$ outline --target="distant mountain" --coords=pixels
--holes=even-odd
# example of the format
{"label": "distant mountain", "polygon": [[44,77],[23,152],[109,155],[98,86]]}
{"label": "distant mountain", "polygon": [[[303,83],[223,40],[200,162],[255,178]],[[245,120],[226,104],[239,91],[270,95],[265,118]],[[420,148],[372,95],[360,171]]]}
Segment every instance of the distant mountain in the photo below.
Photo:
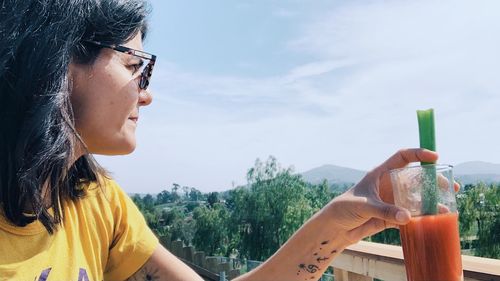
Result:
{"label": "distant mountain", "polygon": [[454,174],[455,178],[463,184],[473,184],[478,182],[491,183],[500,183],[500,164],[495,164],[486,162],[476,161],[472,161],[456,165],[454,168]]}
{"label": "distant mountain", "polygon": [[[343,185],[355,183],[361,180],[366,173],[365,171],[349,168],[333,165],[324,165],[305,172],[301,173],[305,181],[314,184],[321,183],[325,178],[330,185]],[[454,177],[463,184],[472,184],[480,182],[491,183],[500,183],[500,164],[496,164],[478,161],[472,161],[459,164],[454,167]]]}
{"label": "distant mountain", "polygon": [[322,183],[321,182],[326,179],[330,185],[335,184],[350,184],[355,183],[361,180],[366,173],[365,171],[358,170],[339,166],[333,165],[324,165],[317,168],[312,169],[301,174],[305,181],[314,184]]}
{"label": "distant mountain", "polygon": [[130,196],[128,197],[135,197],[133,196],[137,195],[141,198],[143,198],[147,195],[149,194],[147,193],[126,193]]}
{"label": "distant mountain", "polygon": [[495,174],[500,175],[500,164],[495,164],[486,162],[478,161],[469,161],[471,162],[467,162],[459,164],[455,166],[454,167],[454,173],[457,174]]}

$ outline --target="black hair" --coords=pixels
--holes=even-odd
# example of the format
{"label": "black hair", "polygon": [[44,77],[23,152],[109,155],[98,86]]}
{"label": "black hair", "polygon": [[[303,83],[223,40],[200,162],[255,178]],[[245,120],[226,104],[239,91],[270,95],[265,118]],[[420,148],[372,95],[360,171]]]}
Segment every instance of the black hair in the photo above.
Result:
{"label": "black hair", "polygon": [[[97,181],[100,176],[106,174],[88,151],[75,161],[75,148],[85,146],[76,129],[70,99],[71,84],[68,77],[69,63],[92,64],[99,54],[100,48],[85,43],[86,39],[112,44],[123,44],[141,32],[144,38],[147,30],[146,19],[150,7],[142,0],[2,0],[0,13],[0,206],[4,216],[16,226],[25,226],[38,218],[49,233],[53,233],[64,217],[62,205],[66,199],[77,200],[86,194],[81,184]],[[48,187],[46,194],[42,194],[43,185]]]}

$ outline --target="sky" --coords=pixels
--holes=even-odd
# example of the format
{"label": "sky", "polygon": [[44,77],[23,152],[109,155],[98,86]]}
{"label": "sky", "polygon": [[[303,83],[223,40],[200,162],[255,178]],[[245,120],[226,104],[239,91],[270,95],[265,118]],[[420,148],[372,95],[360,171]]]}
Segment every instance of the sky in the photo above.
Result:
{"label": "sky", "polygon": [[98,161],[109,170],[124,190],[130,193],[157,193],[165,189],[170,190],[173,183],[196,188],[204,192],[226,190],[246,183],[246,171],[254,165],[257,158],[265,160],[272,154],[283,167],[293,166],[296,172],[302,172],[326,164],[331,164],[364,170],[373,169],[400,148],[419,146],[416,109],[435,108],[437,150],[440,154],[440,162],[454,165],[473,160],[500,163],[500,21],[497,12],[500,8],[500,2],[495,0],[469,1],[456,0],[430,1],[389,0],[383,1],[223,0],[153,0],[149,34],[145,42],[145,50],[158,56],[150,87],[155,98],[150,106],[142,108],[137,130],[137,150],[128,156],[97,156]]}

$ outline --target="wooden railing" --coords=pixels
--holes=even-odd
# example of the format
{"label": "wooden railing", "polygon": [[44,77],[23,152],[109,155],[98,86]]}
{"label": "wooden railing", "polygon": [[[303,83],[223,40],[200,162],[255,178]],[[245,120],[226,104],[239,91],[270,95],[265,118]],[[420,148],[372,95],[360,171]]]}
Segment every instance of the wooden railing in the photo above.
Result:
{"label": "wooden railing", "polygon": [[[180,259],[206,280],[209,281],[218,281],[222,279],[226,279],[230,280],[240,275],[240,269],[233,263],[217,257],[207,257],[203,251],[198,251],[192,246],[185,246],[181,240],[171,241],[169,237],[160,237],[160,241],[169,251]],[[222,272],[224,276],[222,277],[218,274]]]}
{"label": "wooden railing", "polygon": [[[385,281],[406,281],[406,274],[404,264],[402,249],[400,246],[394,246],[383,244],[362,241],[345,249],[331,264],[334,269],[335,281],[372,281],[376,278]],[[183,245],[182,241],[171,241],[166,237],[161,237],[160,240],[171,252],[182,260],[191,267],[206,280],[216,281],[221,280],[218,273],[224,272],[227,279],[230,280],[240,275],[239,265],[221,259],[216,257],[206,257],[204,252],[197,251],[191,246],[188,247]],[[464,281],[473,281],[477,280],[486,281],[500,281],[500,260],[483,258],[463,255],[462,258],[464,273]]]}
{"label": "wooden railing", "polygon": [[[362,241],[349,247],[330,264],[334,269],[335,281],[371,281],[375,278],[387,281],[406,281],[406,274],[404,266],[402,247]],[[462,255],[462,259],[464,272],[464,281],[485,280],[500,281],[500,260]]]}

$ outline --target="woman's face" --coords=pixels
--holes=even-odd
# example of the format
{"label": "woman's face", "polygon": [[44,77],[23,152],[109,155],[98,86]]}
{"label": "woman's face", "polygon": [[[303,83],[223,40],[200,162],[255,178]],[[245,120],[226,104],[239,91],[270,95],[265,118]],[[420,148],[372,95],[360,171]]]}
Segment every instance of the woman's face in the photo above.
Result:
{"label": "woman's face", "polygon": [[[90,153],[110,155],[127,154],[132,152],[136,147],[135,132],[139,115],[139,107],[148,105],[153,101],[150,93],[139,88],[138,83],[141,76],[136,72],[137,66],[140,62],[140,58],[129,54],[123,53],[107,48],[103,48],[95,62],[89,65],[71,63],[70,68],[70,75],[72,82],[71,101],[74,113],[76,128],[86,145]],[[138,50],[143,50],[141,35],[140,33],[123,46]]]}

